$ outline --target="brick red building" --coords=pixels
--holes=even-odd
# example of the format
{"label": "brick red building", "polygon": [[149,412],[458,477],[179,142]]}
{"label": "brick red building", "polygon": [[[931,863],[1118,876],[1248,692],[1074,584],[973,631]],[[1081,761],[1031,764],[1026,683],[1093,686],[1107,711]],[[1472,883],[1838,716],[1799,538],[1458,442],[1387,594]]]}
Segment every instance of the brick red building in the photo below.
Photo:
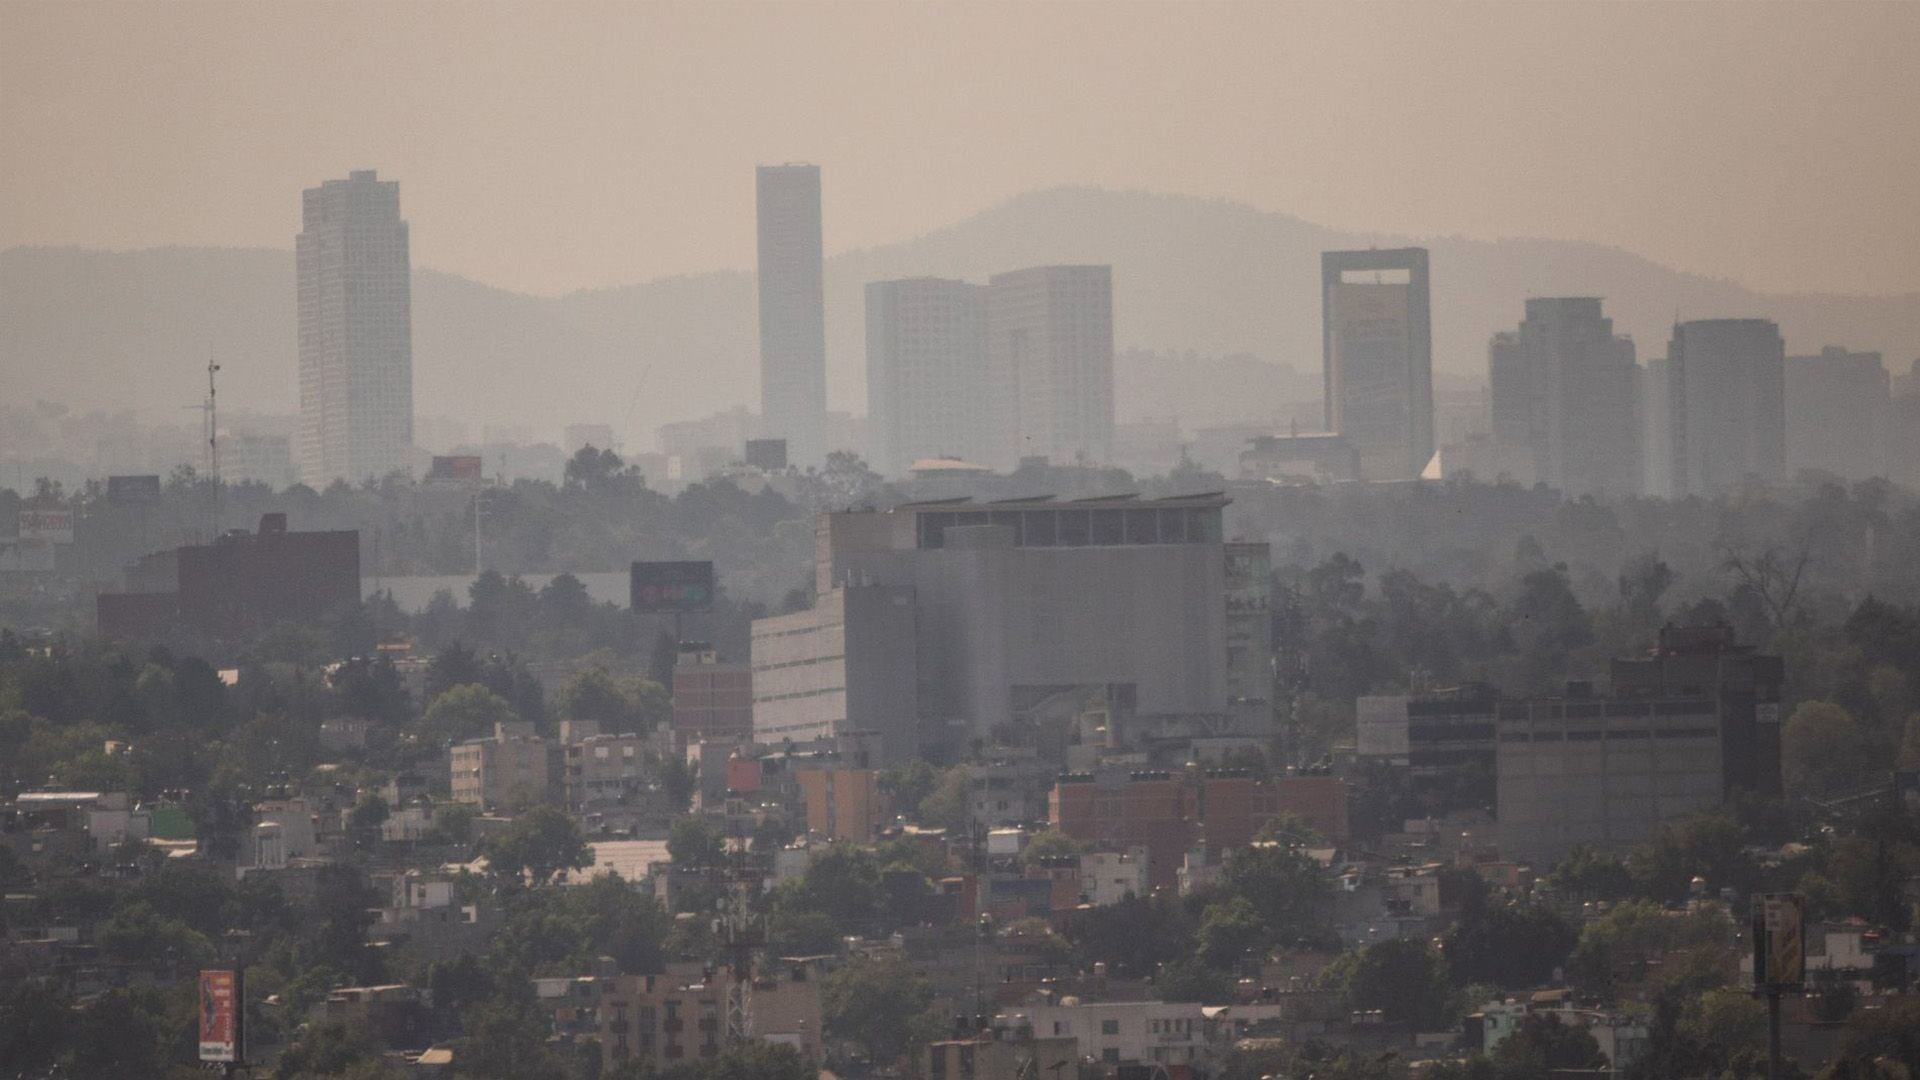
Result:
{"label": "brick red building", "polygon": [[[209,544],[181,546],[169,558],[142,560],[132,592],[97,597],[97,625],[102,636],[120,639],[152,639],[183,632],[223,641],[243,640],[282,622],[311,623],[322,621],[361,601],[359,538],[354,530],[289,532],[284,513],[268,513],[261,517],[257,533],[233,530]],[[163,564],[171,564],[171,591],[165,587]]]}
{"label": "brick red building", "polygon": [[674,669],[672,684],[673,711],[672,726],[677,736],[685,740],[708,739],[749,741],[752,733],[753,694],[751,670],[746,664],[721,663],[712,649],[702,646],[682,649]]}
{"label": "brick red building", "polygon": [[1201,842],[1216,854],[1248,846],[1266,823],[1282,810],[1297,813],[1336,842],[1347,838],[1345,783],[1334,777],[1286,777],[1263,782],[1242,769],[1177,772],[1152,771],[1062,775],[1049,796],[1050,823],[1056,830],[1077,840],[1147,848],[1149,886],[1174,888],[1183,854]]}

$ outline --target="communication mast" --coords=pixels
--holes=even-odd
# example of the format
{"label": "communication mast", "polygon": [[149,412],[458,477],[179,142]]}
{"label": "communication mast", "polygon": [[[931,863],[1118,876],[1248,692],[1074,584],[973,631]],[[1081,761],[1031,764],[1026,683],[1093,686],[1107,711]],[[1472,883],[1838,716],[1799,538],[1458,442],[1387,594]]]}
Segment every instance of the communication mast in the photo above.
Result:
{"label": "communication mast", "polygon": [[222,511],[223,487],[220,473],[217,438],[217,400],[216,375],[222,366],[215,362],[210,355],[207,365],[208,394],[206,404],[208,444],[208,472],[213,485],[212,512],[213,537],[217,539],[221,535],[223,515]]}

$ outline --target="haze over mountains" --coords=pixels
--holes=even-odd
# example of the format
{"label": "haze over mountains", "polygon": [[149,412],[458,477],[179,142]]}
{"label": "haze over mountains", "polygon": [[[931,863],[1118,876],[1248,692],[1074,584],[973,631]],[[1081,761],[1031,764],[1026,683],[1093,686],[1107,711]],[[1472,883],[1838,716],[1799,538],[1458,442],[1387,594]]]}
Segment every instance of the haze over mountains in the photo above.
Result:
{"label": "haze over mountains", "polygon": [[[865,412],[863,284],[916,274],[984,280],[990,273],[1041,263],[1112,263],[1116,346],[1219,356],[1243,352],[1317,379],[1320,347],[1318,253],[1330,248],[1423,244],[1432,250],[1435,367],[1442,376],[1483,381],[1487,337],[1518,322],[1527,295],[1602,295],[1620,331],[1635,337],[1641,359],[1663,355],[1673,317],[1764,316],[1780,322],[1791,354],[1831,344],[1882,351],[1897,371],[1920,355],[1920,296],[1766,295],[1601,246],[1546,240],[1487,241],[1346,233],[1238,204],[1182,196],[1062,187],[1032,194],[901,244],[841,253],[827,259],[829,391],[833,408]],[[657,424],[758,401],[755,281],[748,270],[683,277],[549,298],[517,294],[416,265],[413,275],[416,413],[530,425],[546,436],[568,422],[610,422],[634,445],[647,445]],[[222,407],[290,413],[296,406],[293,259],[290,250],[169,248],[117,253],[61,248],[16,248],[0,253],[0,360],[11,401],[53,400],[79,410],[135,410],[160,421],[199,401],[209,349],[222,363]],[[1120,419],[1178,413],[1191,424],[1225,420],[1219,400],[1168,400],[1182,386],[1206,382],[1123,362],[1117,374]]]}

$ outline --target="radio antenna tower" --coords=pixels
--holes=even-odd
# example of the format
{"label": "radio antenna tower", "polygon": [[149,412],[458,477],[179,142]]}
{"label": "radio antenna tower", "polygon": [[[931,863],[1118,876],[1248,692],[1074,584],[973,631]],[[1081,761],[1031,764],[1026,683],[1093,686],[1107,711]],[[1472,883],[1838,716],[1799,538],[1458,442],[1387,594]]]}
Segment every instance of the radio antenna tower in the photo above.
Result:
{"label": "radio antenna tower", "polygon": [[218,539],[222,526],[222,501],[223,495],[218,452],[217,431],[217,394],[215,377],[222,367],[212,359],[211,349],[207,366],[208,392],[207,398],[208,464],[210,478],[213,484],[213,536]]}

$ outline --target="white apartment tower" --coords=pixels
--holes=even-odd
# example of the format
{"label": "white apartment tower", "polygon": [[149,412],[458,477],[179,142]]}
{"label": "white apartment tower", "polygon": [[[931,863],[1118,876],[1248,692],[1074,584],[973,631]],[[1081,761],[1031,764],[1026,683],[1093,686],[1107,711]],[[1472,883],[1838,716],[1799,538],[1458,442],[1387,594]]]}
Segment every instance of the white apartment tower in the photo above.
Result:
{"label": "white apartment tower", "polygon": [[865,289],[868,397],[875,467],[888,475],[902,475],[917,459],[956,458],[983,465],[994,458],[992,397],[986,358],[986,286],[931,277],[868,283]]}
{"label": "white apartment tower", "polygon": [[762,437],[786,439],[789,461],[802,467],[821,464],[825,453],[826,392],[821,187],[819,166],[809,164],[758,166],[756,178]]}
{"label": "white apartment tower", "polygon": [[1729,491],[1746,480],[1777,481],[1784,473],[1786,419],[1784,342],[1776,324],[1763,319],[1712,319],[1676,323],[1669,346],[1668,371],[1669,446],[1672,464],[1674,496],[1709,495]]}
{"label": "white apartment tower", "polygon": [[1060,465],[1083,460],[1100,465],[1110,461],[1114,422],[1112,290],[1111,267],[1102,265],[1064,265],[1029,268],[991,276],[988,288],[988,360],[996,415],[996,459],[985,463],[1007,469],[1026,457],[1045,457]]}
{"label": "white apartment tower", "polygon": [[354,482],[410,469],[413,435],[409,230],[399,211],[398,182],[379,180],[374,170],[358,170],[303,192],[303,228],[296,241],[300,406],[297,451],[301,481],[318,489],[339,478]]}

